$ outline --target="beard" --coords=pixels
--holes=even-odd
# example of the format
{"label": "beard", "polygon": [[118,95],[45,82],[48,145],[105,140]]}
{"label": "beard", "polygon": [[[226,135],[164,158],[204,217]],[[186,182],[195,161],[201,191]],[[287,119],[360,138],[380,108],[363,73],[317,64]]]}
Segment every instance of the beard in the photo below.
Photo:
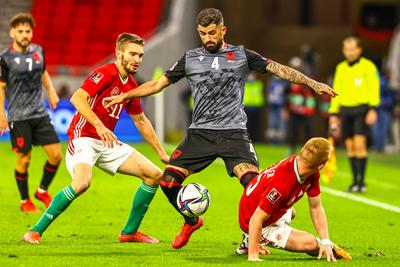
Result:
{"label": "beard", "polygon": [[20,41],[16,40],[16,42],[18,45],[19,46],[24,49],[25,49],[30,45],[31,41],[28,39],[23,39]]}
{"label": "beard", "polygon": [[[204,44],[203,44],[205,49],[209,52],[211,53],[215,53],[218,52],[221,47],[223,42],[222,43],[222,39],[220,40],[216,43],[209,42],[206,44]],[[213,44],[211,45],[213,46],[208,46],[207,44]]]}
{"label": "beard", "polygon": [[123,67],[125,71],[129,74],[134,74],[138,71],[135,69],[133,69],[129,67],[129,63],[130,64],[126,59],[125,61],[124,55],[122,55],[121,60],[122,67]]}

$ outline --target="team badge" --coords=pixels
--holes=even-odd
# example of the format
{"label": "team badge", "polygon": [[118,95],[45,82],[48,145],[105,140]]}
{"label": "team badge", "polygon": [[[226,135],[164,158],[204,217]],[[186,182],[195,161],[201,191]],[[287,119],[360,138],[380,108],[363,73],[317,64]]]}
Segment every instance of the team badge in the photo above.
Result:
{"label": "team badge", "polygon": [[97,84],[101,81],[100,80],[105,76],[101,73],[98,72],[94,74],[90,79],[92,81],[96,84]]}
{"label": "team badge", "polygon": [[116,85],[112,90],[110,94],[111,96],[115,96],[119,94],[119,89]]}
{"label": "team badge", "polygon": [[276,189],[274,188],[273,187],[267,195],[267,199],[273,204],[275,204],[277,200],[281,197],[281,193]]}
{"label": "team badge", "polygon": [[16,138],[17,146],[21,148],[24,146],[24,140],[25,142],[24,137],[18,137]]}
{"label": "team badge", "polygon": [[226,52],[226,57],[228,62],[234,62],[235,58],[235,53],[232,51],[228,51],[230,52]]}
{"label": "team badge", "polygon": [[36,64],[40,64],[41,63],[41,59],[40,55],[36,52],[34,52],[33,51],[32,56]]}
{"label": "team badge", "polygon": [[171,157],[173,159],[177,159],[175,158],[179,157],[182,153],[183,152],[177,149],[173,152],[173,153]]}

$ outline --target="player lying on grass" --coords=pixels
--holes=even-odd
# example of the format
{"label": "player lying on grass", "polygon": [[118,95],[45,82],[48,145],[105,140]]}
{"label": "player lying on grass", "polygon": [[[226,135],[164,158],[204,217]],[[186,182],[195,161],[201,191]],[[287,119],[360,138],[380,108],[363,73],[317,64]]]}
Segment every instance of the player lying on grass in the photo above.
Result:
{"label": "player lying on grass", "polygon": [[[267,250],[259,244],[264,243],[269,246],[293,252],[304,252],[319,259],[325,254],[328,261],[335,261],[339,259],[351,260],[351,256],[329,240],[327,219],[320,199],[319,172],[330,157],[332,146],[326,138],[312,138],[304,145],[299,154],[283,160],[262,172],[248,184],[241,198],[239,208],[239,223],[243,233],[243,240],[236,252],[240,254],[248,254],[248,261],[260,261],[259,254],[270,254]],[[315,237],[310,233],[289,227],[292,215],[292,207],[302,196],[307,193],[311,218],[319,237]]]}
{"label": "player lying on grass", "polygon": [[127,33],[123,33],[118,37],[116,47],[116,63],[107,64],[99,68],[89,76],[71,98],[71,102],[76,108],[78,112],[73,119],[68,131],[68,149],[66,155],[66,166],[73,180],[71,184],[56,195],[48,208],[34,227],[24,235],[24,241],[31,243],[39,243],[41,235],[60,214],[65,211],[72,201],[87,190],[91,183],[92,177],[92,169],[94,165],[111,174],[120,173],[139,177],[143,181],[135,195],[132,208],[126,225],[119,237],[119,242],[135,242],[158,243],[157,239],[137,231],[157,190],[162,173],[160,169],[144,156],[128,145],[119,141],[112,131],[115,127],[123,107],[129,113],[136,127],[146,141],[150,143],[161,159],[165,163],[169,162],[169,157],[160,143],[151,124],[142,111],[140,99],[136,99],[116,106],[108,111],[103,108],[102,101],[104,97],[124,93],[137,87],[136,83],[130,75],[136,73],[142,60],[143,52],[143,39],[136,35]]}

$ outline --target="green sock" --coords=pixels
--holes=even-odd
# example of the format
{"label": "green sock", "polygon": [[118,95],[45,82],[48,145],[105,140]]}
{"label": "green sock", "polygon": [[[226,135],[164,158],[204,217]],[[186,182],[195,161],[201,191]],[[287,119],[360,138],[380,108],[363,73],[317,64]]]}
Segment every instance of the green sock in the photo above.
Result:
{"label": "green sock", "polygon": [[56,194],[50,205],[46,210],[35,226],[31,230],[42,234],[49,226],[71,203],[77,196],[77,195],[70,184],[69,186],[65,188],[61,191]]}
{"label": "green sock", "polygon": [[152,186],[142,182],[135,194],[131,210],[129,215],[128,220],[122,232],[125,234],[131,234],[136,233],[148,209],[149,205],[154,197],[156,193],[158,186]]}

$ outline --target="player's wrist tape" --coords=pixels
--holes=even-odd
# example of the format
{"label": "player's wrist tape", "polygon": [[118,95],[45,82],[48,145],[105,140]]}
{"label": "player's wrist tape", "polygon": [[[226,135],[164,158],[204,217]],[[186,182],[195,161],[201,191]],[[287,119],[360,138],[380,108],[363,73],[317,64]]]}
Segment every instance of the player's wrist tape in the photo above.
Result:
{"label": "player's wrist tape", "polygon": [[321,246],[323,245],[327,245],[332,248],[333,246],[332,242],[328,239],[327,238],[323,239],[317,238],[317,240]]}

